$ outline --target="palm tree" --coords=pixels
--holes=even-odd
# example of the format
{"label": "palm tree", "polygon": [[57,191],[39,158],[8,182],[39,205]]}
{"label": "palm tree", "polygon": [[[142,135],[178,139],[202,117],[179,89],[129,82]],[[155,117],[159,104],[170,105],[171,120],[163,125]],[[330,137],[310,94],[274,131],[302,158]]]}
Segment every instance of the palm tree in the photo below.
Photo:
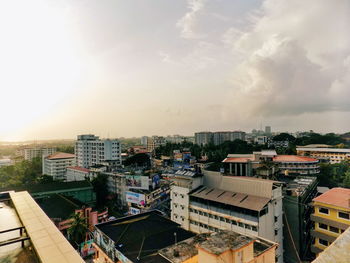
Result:
{"label": "palm tree", "polygon": [[67,230],[68,238],[73,244],[78,245],[85,241],[87,230],[88,232],[88,227],[85,221],[85,218],[79,213],[77,213],[72,216],[72,224]]}

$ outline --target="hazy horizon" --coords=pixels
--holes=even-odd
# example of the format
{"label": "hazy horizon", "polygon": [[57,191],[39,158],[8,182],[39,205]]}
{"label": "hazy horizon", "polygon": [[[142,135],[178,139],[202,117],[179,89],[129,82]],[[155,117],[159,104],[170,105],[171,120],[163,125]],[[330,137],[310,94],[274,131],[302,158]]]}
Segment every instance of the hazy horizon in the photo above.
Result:
{"label": "hazy horizon", "polygon": [[0,2],[0,27],[2,34],[0,44],[0,75],[2,124],[0,128],[0,141],[44,140],[75,138],[79,134],[91,133],[104,137],[122,137],[129,138],[143,136],[177,134],[191,136],[195,131],[242,130],[248,132],[266,125],[272,126],[273,131],[305,131],[345,133],[350,130],[349,113],[350,107],[350,36],[347,31],[350,20],[350,2],[346,0],[281,1],[277,0],[228,1],[218,0],[147,1],[95,0],[76,1],[66,0],[15,0]]}

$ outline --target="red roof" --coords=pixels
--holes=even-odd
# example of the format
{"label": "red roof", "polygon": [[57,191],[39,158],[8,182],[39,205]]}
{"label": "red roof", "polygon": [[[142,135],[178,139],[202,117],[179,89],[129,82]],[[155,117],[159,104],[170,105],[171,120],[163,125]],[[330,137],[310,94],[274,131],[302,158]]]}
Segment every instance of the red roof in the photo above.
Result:
{"label": "red roof", "polygon": [[77,166],[70,166],[72,167],[67,167],[67,169],[75,170],[83,172],[85,172],[89,173],[91,171],[89,169]]}
{"label": "red roof", "polygon": [[278,155],[273,158],[274,163],[275,162],[318,162],[318,160],[317,159],[303,156],[291,155]]}
{"label": "red roof", "polygon": [[46,157],[46,158],[51,160],[60,159],[64,159],[75,158],[75,155],[73,154],[67,153],[57,152],[53,154]]}
{"label": "red roof", "polygon": [[313,201],[327,204],[350,209],[350,189],[342,188],[332,188],[332,189],[313,199]]}
{"label": "red roof", "polygon": [[249,161],[254,161],[254,158],[250,157],[228,157],[230,158],[226,158],[221,162],[228,163],[245,163]]}

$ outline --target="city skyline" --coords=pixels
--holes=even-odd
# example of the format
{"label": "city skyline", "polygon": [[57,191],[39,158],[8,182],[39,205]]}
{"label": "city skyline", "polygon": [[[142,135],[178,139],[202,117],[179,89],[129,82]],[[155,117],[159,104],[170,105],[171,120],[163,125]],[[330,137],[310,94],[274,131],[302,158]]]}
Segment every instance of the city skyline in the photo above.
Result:
{"label": "city skyline", "polygon": [[0,128],[0,141],[12,141],[50,139],[75,139],[76,135],[90,133],[106,137],[139,137],[143,135],[162,135],[173,134],[192,135],[196,131],[237,130],[250,131],[263,125],[271,125],[274,131],[284,131],[313,130],[317,132],[346,132],[350,130],[349,118],[350,74],[350,37],[346,26],[350,23],[350,3],[346,1],[293,1],[261,0],[247,1],[194,0],[165,2],[160,0],[152,1],[59,1],[47,0],[21,1],[4,1],[0,5],[0,28],[3,34],[0,44],[1,100],[0,108],[3,123]]}

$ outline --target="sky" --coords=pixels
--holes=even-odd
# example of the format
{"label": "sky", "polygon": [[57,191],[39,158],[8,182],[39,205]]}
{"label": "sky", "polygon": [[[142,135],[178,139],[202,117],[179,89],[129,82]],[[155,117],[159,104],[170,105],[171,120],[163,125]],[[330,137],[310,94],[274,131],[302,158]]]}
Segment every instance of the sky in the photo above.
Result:
{"label": "sky", "polygon": [[179,0],[173,1],[151,0],[12,0],[0,2],[0,110],[1,114],[0,141],[55,139],[73,139],[78,134],[93,133],[102,137],[124,137],[177,134],[190,135],[197,131],[238,130],[248,131],[270,125],[273,131],[284,131],[313,130],[319,132],[345,132],[350,130],[350,33],[350,2],[346,0],[288,0]]}

